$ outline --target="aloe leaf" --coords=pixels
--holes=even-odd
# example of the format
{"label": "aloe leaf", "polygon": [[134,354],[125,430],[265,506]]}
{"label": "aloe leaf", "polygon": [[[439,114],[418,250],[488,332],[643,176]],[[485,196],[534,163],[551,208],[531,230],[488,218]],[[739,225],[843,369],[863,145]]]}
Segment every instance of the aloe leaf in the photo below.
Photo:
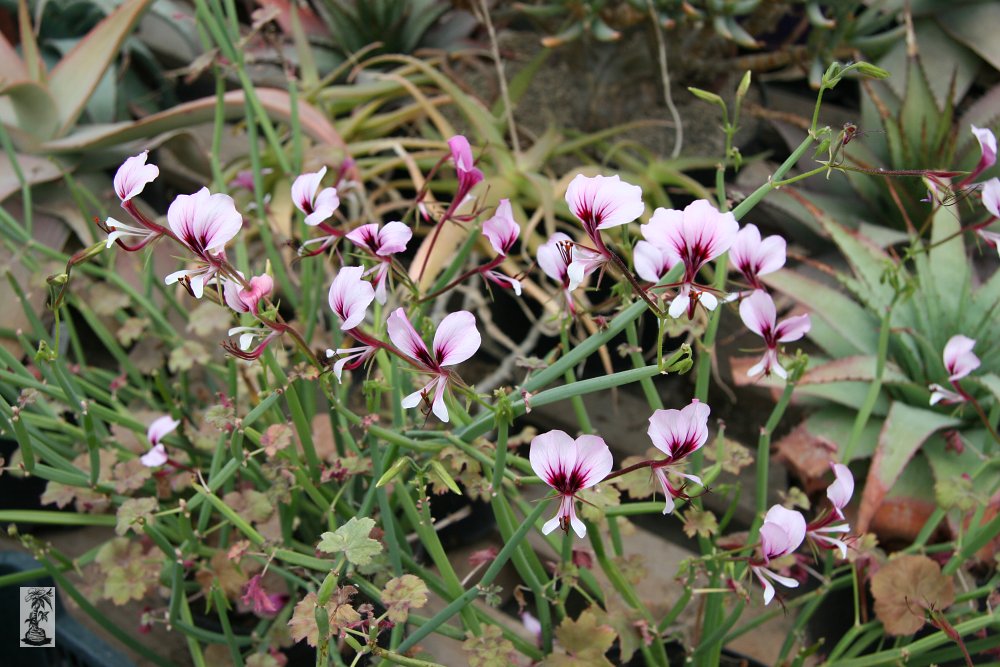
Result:
{"label": "aloe leaf", "polygon": [[31,80],[43,84],[47,73],[39,51],[26,0],[19,0],[18,7],[18,15],[19,33],[21,37],[21,47],[23,55],[23,61],[27,69],[27,73]]}
{"label": "aloe leaf", "polygon": [[58,134],[65,134],[76,122],[109,65],[118,53],[124,41],[152,0],[127,0],[98,24],[78,43],[76,47],[54,67],[49,77],[49,89],[57,92],[56,100],[61,126]]}
{"label": "aloe leaf", "polygon": [[889,285],[883,284],[881,279],[889,257],[878,248],[876,244],[859,233],[848,230],[826,215],[821,215],[819,221],[847,259],[860,283],[861,287],[858,297],[864,299],[878,309],[887,308],[893,299],[894,291]]}
{"label": "aloe leaf", "polygon": [[[81,129],[69,136],[48,142],[38,147],[40,151],[52,154],[63,154],[115,146],[128,142],[146,139],[162,133],[213,121],[217,98],[213,96],[182,104],[138,121],[90,126]],[[298,106],[299,119],[304,132],[316,142],[343,148],[343,139],[323,113],[315,107],[300,100]],[[290,99],[286,90],[259,87],[256,92],[263,107],[274,120],[289,121],[291,117]],[[223,100],[226,119],[241,118],[245,116],[244,92],[240,89],[226,93]]]}
{"label": "aloe leaf", "polygon": [[913,407],[901,402],[893,402],[883,426],[862,496],[858,522],[860,531],[865,531],[879,506],[910,460],[927,439],[940,430],[958,425],[958,420],[927,409]]}
{"label": "aloe leaf", "polygon": [[4,36],[0,32],[0,79],[15,80],[20,80],[29,78],[28,69],[16,50]]}
{"label": "aloe leaf", "polygon": [[[800,379],[799,384],[822,384],[835,382],[852,381],[870,382],[876,379],[876,372],[877,356],[856,355],[844,358],[839,358],[829,362],[812,367]],[[911,381],[895,363],[887,360],[881,381],[886,384],[905,384]]]}
{"label": "aloe leaf", "polygon": [[822,318],[861,354],[875,354],[877,348],[878,324],[874,316],[858,304],[837,290],[807,277],[785,270],[766,276],[765,281],[774,288],[788,295],[808,308],[817,316]]}
{"label": "aloe leaf", "polygon": [[[31,155],[15,154],[15,158],[27,183],[32,185],[55,180],[62,176],[62,169],[52,161]],[[0,152],[0,202],[21,189],[21,184],[12,165],[8,156]]]}
{"label": "aloe leaf", "polygon": [[[926,265],[929,275],[929,285],[922,280],[922,290],[928,298],[937,298],[939,310],[951,321],[960,322],[960,307],[971,293],[970,274],[970,267],[961,231],[961,224],[956,211],[949,207],[942,206],[937,209],[932,222],[931,239],[932,248],[929,252]],[[935,329],[947,329],[944,322],[933,324]],[[949,241],[941,242],[950,237]]]}
{"label": "aloe leaf", "polygon": [[0,95],[6,96],[13,108],[17,118],[18,127],[23,131],[36,138],[42,140],[52,137],[58,129],[59,121],[56,103],[46,88],[41,84],[28,80],[0,84]]}
{"label": "aloe leaf", "polygon": [[1000,69],[1000,40],[997,40],[996,29],[1000,22],[1000,5],[991,1],[961,6],[954,6],[936,13],[935,20],[953,39],[963,44],[976,53],[996,69]]}

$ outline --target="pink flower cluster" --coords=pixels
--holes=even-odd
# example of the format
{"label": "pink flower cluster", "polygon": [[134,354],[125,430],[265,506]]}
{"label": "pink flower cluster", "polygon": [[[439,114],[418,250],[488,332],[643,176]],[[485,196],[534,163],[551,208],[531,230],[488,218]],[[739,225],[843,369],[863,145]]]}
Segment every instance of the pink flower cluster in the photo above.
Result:
{"label": "pink flower cluster", "polygon": [[776,573],[770,566],[771,562],[794,553],[807,538],[816,548],[837,550],[843,560],[847,558],[847,543],[838,537],[851,531],[843,513],[854,492],[854,479],[848,467],[842,464],[832,464],[835,480],[826,490],[831,509],[822,513],[809,525],[801,513],[778,505],[772,506],[766,514],[759,532],[759,557],[750,559],[750,571],[757,577],[764,589],[763,604],[768,605],[775,596],[774,582],[789,588],[797,588],[799,583],[795,578]]}
{"label": "pink flower cluster", "polygon": [[[590,275],[609,264],[617,264],[643,293],[668,287],[678,288],[666,312],[672,318],[693,317],[698,304],[710,311],[717,309],[720,300],[712,288],[697,284],[697,278],[704,266],[727,252],[734,268],[741,273],[752,291],[725,296],[726,301],[741,297],[740,314],[746,326],[764,340],[766,347],[762,360],[749,370],[750,376],[775,374],[783,378],[788,375],[778,360],[779,344],[799,340],[810,328],[809,315],[800,315],[777,323],[775,303],[764,289],[761,277],[780,269],[785,265],[786,241],[778,236],[762,237],[757,227],[749,223],[741,229],[732,213],[720,211],[707,200],[695,201],[682,210],[657,208],[640,230],[643,237],[633,248],[633,262],[636,274],[652,286],[641,288],[602,238],[601,231],[624,225],[639,218],[645,211],[641,188],[622,181],[618,176],[585,176],[580,174],[571,181],[566,191],[566,202],[571,213],[579,220],[593,248],[577,243],[561,231],[556,233],[537,251],[537,261],[542,271],[561,285],[569,314],[576,312],[572,292]],[[684,268],[680,282],[674,285],[659,285],[670,270],[679,264]]]}

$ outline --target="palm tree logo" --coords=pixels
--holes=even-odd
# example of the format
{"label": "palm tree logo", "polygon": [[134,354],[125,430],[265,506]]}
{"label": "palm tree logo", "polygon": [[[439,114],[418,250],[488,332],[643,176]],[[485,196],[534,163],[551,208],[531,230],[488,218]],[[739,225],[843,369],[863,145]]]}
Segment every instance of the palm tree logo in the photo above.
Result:
{"label": "palm tree logo", "polygon": [[41,624],[48,621],[50,611],[53,610],[54,598],[54,588],[29,588],[24,599],[30,606],[30,612],[25,621],[29,627],[21,642],[35,646],[47,645],[52,643],[52,638],[48,637]]}

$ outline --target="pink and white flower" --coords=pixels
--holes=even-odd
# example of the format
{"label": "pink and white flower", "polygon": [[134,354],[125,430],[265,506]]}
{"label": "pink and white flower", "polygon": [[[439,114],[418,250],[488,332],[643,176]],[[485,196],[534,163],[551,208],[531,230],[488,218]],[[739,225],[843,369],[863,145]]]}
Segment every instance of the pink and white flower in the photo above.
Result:
{"label": "pink and white flower", "polygon": [[570,291],[574,290],[584,281],[587,276],[596,272],[608,262],[607,257],[596,251],[579,245],[574,245],[572,249],[572,260],[566,269],[569,280],[567,287]]}
{"label": "pink and white flower", "polygon": [[506,256],[519,236],[520,228],[513,216],[512,209],[509,199],[501,199],[493,216],[483,224],[483,233],[489,240],[496,253],[501,256]]}
{"label": "pink and white flower", "polygon": [[780,505],[775,505],[770,508],[760,529],[760,546],[762,561],[751,561],[751,569],[764,588],[764,605],[768,605],[775,595],[775,590],[771,580],[789,588],[796,588],[800,584],[795,579],[779,575],[766,567],[772,560],[783,557],[794,552],[803,542],[806,532],[806,521],[800,512],[787,509]]}
{"label": "pink and white flower", "polygon": [[[984,206],[994,219],[1000,217],[1000,178],[992,178],[984,183],[982,187],[982,201]],[[983,227],[993,221],[987,221],[984,225],[977,229],[977,233],[985,242],[994,247],[1000,252],[1000,233],[986,230]]]}
{"label": "pink and white flower", "polygon": [[441,421],[447,423],[450,417],[444,399],[444,394],[451,372],[446,368],[466,361],[480,348],[481,336],[477,329],[474,315],[467,311],[460,311],[447,315],[437,327],[433,342],[433,353],[426,345],[409,320],[403,308],[398,308],[387,319],[388,336],[396,347],[422,370],[433,375],[433,379],[423,387],[404,398],[401,405],[405,408],[414,408],[426,399],[431,403],[432,411]]}
{"label": "pink and white flower", "polygon": [[655,447],[664,453],[667,458],[652,465],[652,469],[661,484],[665,498],[664,515],[672,512],[675,505],[674,498],[688,499],[683,489],[686,483],[682,482],[681,487],[675,487],[668,478],[669,473],[702,485],[701,479],[695,475],[680,473],[676,468],[684,459],[704,445],[708,437],[707,423],[710,412],[710,406],[695,399],[687,406],[680,410],[656,410],[649,419],[648,434]]}
{"label": "pink and white flower", "polygon": [[843,509],[850,502],[854,489],[854,478],[848,467],[842,464],[835,463],[831,465],[836,479],[827,489],[827,496],[831,503],[833,509],[832,513],[826,514],[807,527],[807,536],[819,547],[838,550],[842,559],[846,558],[848,549],[845,541],[839,537],[850,531],[849,525],[844,521]]}
{"label": "pink and white flower", "polygon": [[353,370],[365,364],[377,351],[377,347],[370,345],[363,345],[358,347],[348,348],[329,349],[325,352],[329,359],[335,356],[340,357],[334,362],[332,370],[338,382],[342,382],[342,374],[345,369],[349,370]]}
{"label": "pink and white flower", "polygon": [[981,363],[979,359],[972,351],[977,341],[960,334],[954,336],[947,342],[943,352],[943,361],[951,383],[954,390],[946,388],[941,385],[935,383],[928,385],[931,391],[930,402],[931,406],[941,403],[945,405],[963,403],[969,398],[958,382],[979,367]]}
{"label": "pink and white flower", "polygon": [[832,467],[835,477],[835,481],[827,488],[827,496],[834,508],[834,512],[838,518],[843,519],[844,517],[843,510],[850,501],[853,494],[855,485],[853,476],[848,467],[844,464],[834,463]]}
{"label": "pink and white flower", "polygon": [[980,360],[972,351],[977,341],[960,334],[951,337],[944,348],[943,360],[951,382],[955,382],[965,377],[980,366]]}
{"label": "pink and white flower", "polygon": [[152,422],[147,431],[147,439],[151,448],[148,452],[140,457],[141,463],[147,467],[157,467],[161,466],[167,462],[168,458],[165,447],[160,441],[167,435],[174,431],[181,422],[166,415],[160,417]]}
{"label": "pink and white flower", "polygon": [[154,164],[146,164],[148,156],[148,150],[129,158],[119,167],[113,180],[114,188],[123,205],[142,192],[145,186],[157,178],[159,174],[159,168]]}
{"label": "pink and white flower", "polygon": [[375,223],[363,225],[351,231],[345,236],[359,247],[368,251],[378,262],[375,266],[368,270],[365,275],[374,274],[375,298],[379,303],[384,305],[387,301],[388,279],[391,267],[392,255],[405,250],[412,236],[412,230],[406,225],[399,221],[393,221],[381,227]]}
{"label": "pink and white flower", "polygon": [[252,276],[246,288],[241,283],[227,278],[223,280],[223,294],[226,304],[237,313],[257,313],[261,301],[270,295],[273,288],[273,280],[267,273],[259,276]]}
{"label": "pink and white flower", "polygon": [[380,258],[387,258],[396,253],[405,251],[408,243],[412,237],[412,231],[405,223],[398,221],[392,221],[381,227],[376,223],[365,224],[349,232],[346,237],[356,245],[368,251],[373,255]]}
{"label": "pink and white flower", "polygon": [[747,224],[738,232],[730,249],[730,260],[735,268],[740,271],[753,289],[763,289],[763,284],[759,281],[760,276],[775,272],[784,266],[786,259],[786,240],[780,236],[774,235],[762,239],[758,228],[752,224]]}
{"label": "pink and white flower", "polygon": [[679,260],[674,254],[656,246],[648,241],[640,240],[636,244],[633,251],[633,262],[636,272],[642,279],[652,283],[658,283],[663,277]]}
{"label": "pink and white flower", "polygon": [[579,173],[570,183],[566,192],[565,199],[571,212],[583,225],[584,229],[599,250],[604,247],[599,230],[606,229],[629,223],[642,215],[645,209],[641,188],[623,181],[616,175],[608,177],[599,175],[590,178]]}
{"label": "pink and white flower", "polygon": [[545,274],[562,286],[567,306],[570,313],[575,311],[572,294],[571,279],[569,273],[569,268],[573,259],[574,243],[569,236],[561,232],[556,232],[537,250],[537,261],[539,266]]}
{"label": "pink and white flower", "polygon": [[181,270],[168,275],[164,280],[169,285],[182,279],[196,298],[202,298],[204,287],[217,273],[217,260],[224,256],[225,246],[242,228],[242,217],[236,209],[233,199],[226,194],[213,194],[205,187],[192,195],[178,195],[167,210],[168,225],[178,240],[199,257],[203,265],[196,269]]}
{"label": "pink and white flower", "polygon": [[225,245],[237,235],[242,227],[242,217],[236,209],[234,201],[230,196],[218,193],[212,194],[204,187],[194,194],[177,196],[168,208],[167,215],[168,225],[180,241],[201,258],[208,261],[224,252]]}
{"label": "pink and white flower", "polygon": [[981,151],[981,158],[972,172],[962,180],[961,186],[967,185],[972,182],[984,171],[990,168],[996,163],[997,157],[997,142],[994,134],[989,128],[979,128],[972,124],[971,130],[979,143]]}
{"label": "pink and white flower", "polygon": [[707,310],[714,310],[719,301],[712,293],[694,288],[697,275],[705,264],[726,252],[734,242],[738,231],[738,225],[732,212],[722,213],[707,200],[698,200],[688,205],[683,211],[659,208],[655,210],[648,224],[643,226],[642,233],[646,240],[675,257],[684,264],[685,272],[679,292],[670,305],[668,314],[675,318],[686,312],[691,318],[696,303],[701,303]]}
{"label": "pink and white flower", "polygon": [[364,267],[343,267],[336,275],[331,285],[328,296],[329,305],[334,312],[342,321],[341,330],[348,331],[363,323],[369,306],[375,298],[375,291],[371,284],[363,279]]}
{"label": "pink and white flower", "polygon": [[294,205],[306,215],[304,222],[310,226],[316,226],[332,217],[339,206],[340,202],[336,188],[332,187],[320,189],[320,184],[328,169],[324,166],[318,172],[305,173],[297,177],[291,187],[291,194]]}
{"label": "pink and white flower", "polygon": [[776,325],[776,310],[772,298],[763,290],[756,290],[740,303],[740,315],[745,325],[752,331],[763,338],[767,348],[761,361],[748,370],[748,377],[754,377],[762,373],[769,376],[772,372],[782,378],[787,378],[787,372],[778,361],[778,344],[798,340],[810,330],[811,324],[808,313],[787,318]]}
{"label": "pink and white flower", "polygon": [[512,289],[517,296],[521,296],[522,288],[520,280],[506,275],[498,271],[492,270],[484,270],[482,273],[483,277],[490,282],[497,285],[502,288],[507,289]]}
{"label": "pink and white flower", "polygon": [[[154,240],[160,237],[163,233],[143,227],[137,227],[125,224],[112,217],[108,217],[105,222],[103,228],[108,234],[106,248],[110,248],[116,242],[124,249],[131,252],[140,250]],[[131,245],[127,244],[121,239],[137,238],[138,242]]]}
{"label": "pink and white flower", "polygon": [[532,469],[544,482],[555,490],[560,499],[560,505],[556,516],[545,523],[542,528],[543,534],[549,534],[558,526],[567,532],[571,527],[580,539],[586,536],[586,527],[576,514],[575,507],[576,493],[597,484],[609,474],[613,466],[613,458],[609,448],[602,438],[592,435],[583,435],[574,440],[571,436],[560,430],[553,430],[533,437],[530,445],[529,458]]}
{"label": "pink and white flower", "polygon": [[463,135],[457,135],[448,140],[448,143],[456,170],[459,186],[456,192],[455,202],[463,201],[471,189],[483,179],[483,173],[475,166],[475,162],[469,142]]}

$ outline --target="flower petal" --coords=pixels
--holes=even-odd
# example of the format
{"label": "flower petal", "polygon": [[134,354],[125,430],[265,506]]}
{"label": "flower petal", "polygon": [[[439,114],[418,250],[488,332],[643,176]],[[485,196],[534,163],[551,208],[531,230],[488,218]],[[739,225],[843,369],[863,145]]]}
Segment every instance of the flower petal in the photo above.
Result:
{"label": "flower petal", "polygon": [[506,256],[509,251],[519,236],[520,228],[513,216],[512,209],[509,199],[501,199],[493,216],[483,224],[483,234],[486,235],[497,254]]}
{"label": "flower petal", "polygon": [[601,437],[593,435],[582,435],[575,441],[577,450],[576,461],[576,466],[581,483],[581,488],[588,488],[602,481],[612,470],[614,463],[612,454],[608,446]]}
{"label": "flower petal", "polygon": [[476,327],[475,316],[469,311],[458,311],[445,317],[438,326],[433,343],[434,354],[439,366],[450,366],[466,361],[479,349],[481,342],[481,337]]}
{"label": "flower petal", "polygon": [[319,187],[320,183],[328,168],[324,166],[318,172],[304,173],[296,178],[291,187],[291,194],[293,203],[299,210],[308,215],[313,212],[313,202]]}
{"label": "flower petal", "polygon": [[426,365],[433,365],[428,348],[409,320],[403,308],[398,308],[387,318],[387,331],[390,339],[397,348],[412,359]]}
{"label": "flower petal", "polygon": [[156,179],[159,173],[158,167],[153,164],[147,164],[148,150],[129,158],[118,169],[113,181],[115,191],[123,204],[141,193],[146,185]]}
{"label": "flower petal", "polygon": [[811,328],[810,314],[802,314],[800,315],[787,318],[782,321],[775,326],[774,336],[778,342],[790,342],[801,339]]}
{"label": "flower petal", "polygon": [[333,311],[342,321],[341,329],[345,332],[356,327],[364,321],[368,307],[375,298],[375,291],[371,284],[362,278],[364,267],[343,267],[338,272],[331,285],[328,296],[329,305]]}
{"label": "flower petal", "polygon": [[747,328],[765,339],[770,347],[772,343],[776,317],[776,311],[772,298],[765,292],[761,290],[755,290],[751,295],[741,301],[739,309],[742,320]]}
{"label": "flower petal", "polygon": [[531,442],[529,452],[529,459],[532,469],[537,476],[550,486],[560,477],[568,477],[569,473],[576,466],[577,450],[574,439],[562,430],[551,430],[534,437]]}
{"label": "flower petal", "polygon": [[832,467],[835,477],[835,481],[827,488],[827,496],[836,510],[838,516],[843,516],[842,511],[844,507],[848,504],[853,494],[854,488],[854,479],[852,474],[846,465],[838,463],[833,463]]}
{"label": "flower petal", "polygon": [[157,445],[161,439],[173,431],[179,426],[180,422],[167,415],[158,418],[151,423],[147,431],[147,439],[151,445]]}
{"label": "flower petal", "polygon": [[167,462],[168,458],[165,448],[162,444],[157,444],[151,448],[148,452],[140,457],[140,462],[147,467],[158,467],[163,465]]}
{"label": "flower petal", "polygon": [[946,368],[950,375],[949,380],[954,382],[966,376],[980,366],[980,360],[972,351],[977,341],[960,334],[952,337],[945,346],[943,354],[943,360]]}

